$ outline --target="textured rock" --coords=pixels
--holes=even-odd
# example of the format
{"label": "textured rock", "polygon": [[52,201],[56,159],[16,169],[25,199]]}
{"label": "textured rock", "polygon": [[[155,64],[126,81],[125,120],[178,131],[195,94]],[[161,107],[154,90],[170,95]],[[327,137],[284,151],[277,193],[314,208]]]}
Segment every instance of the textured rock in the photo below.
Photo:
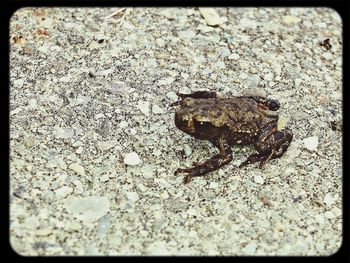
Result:
{"label": "textured rock", "polygon": [[142,161],[136,152],[133,152],[125,154],[124,159],[124,163],[131,166],[134,166],[142,163]]}
{"label": "textured rock", "polygon": [[73,164],[69,165],[69,169],[73,170],[76,173],[81,176],[85,176],[85,171],[84,167],[77,163],[71,163]]}
{"label": "textured rock", "polygon": [[109,211],[110,203],[107,197],[95,196],[90,196],[82,198],[78,197],[71,196],[64,200],[63,201],[64,205],[68,212],[78,219],[84,222],[91,223],[96,221],[103,216]]}
{"label": "textured rock", "polygon": [[317,136],[314,136],[310,137],[303,139],[304,147],[309,150],[312,151],[316,151],[318,146],[318,138]]}

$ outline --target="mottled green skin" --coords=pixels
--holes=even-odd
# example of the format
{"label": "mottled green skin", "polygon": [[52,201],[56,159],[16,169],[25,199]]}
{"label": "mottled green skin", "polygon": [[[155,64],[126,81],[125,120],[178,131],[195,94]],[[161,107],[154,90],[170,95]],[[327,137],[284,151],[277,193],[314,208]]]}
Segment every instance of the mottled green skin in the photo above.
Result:
{"label": "mottled green skin", "polygon": [[219,98],[216,93],[204,91],[200,91],[192,94],[177,94],[183,99],[172,105],[181,105],[175,114],[175,123],[178,128],[188,134],[196,138],[210,140],[221,152],[202,164],[198,164],[191,168],[177,169],[176,173],[183,172],[188,174],[184,181],[187,183],[191,177],[196,176],[204,175],[219,168],[232,160],[232,152],[230,146],[235,145],[253,145],[258,153],[252,155],[239,167],[242,167],[250,163],[260,161],[260,167],[270,159],[281,157],[288,147],[292,139],[293,135],[289,129],[277,130],[278,115],[276,111],[280,107],[277,101],[261,97],[248,96],[244,96],[229,98]]}

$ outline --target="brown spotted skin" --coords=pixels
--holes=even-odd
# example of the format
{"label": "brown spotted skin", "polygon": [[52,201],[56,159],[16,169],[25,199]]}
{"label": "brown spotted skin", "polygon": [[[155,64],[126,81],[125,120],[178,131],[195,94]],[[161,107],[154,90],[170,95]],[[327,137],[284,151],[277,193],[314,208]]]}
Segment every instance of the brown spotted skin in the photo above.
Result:
{"label": "brown spotted skin", "polygon": [[174,173],[188,173],[183,182],[188,183],[192,177],[201,176],[218,169],[233,160],[231,148],[234,145],[253,145],[257,152],[249,156],[246,161],[239,166],[240,168],[252,163],[260,162],[260,168],[269,160],[281,157],[288,147],[293,137],[291,130],[287,128],[277,131],[278,114],[276,112],[280,106],[278,101],[256,96],[242,96],[230,98],[220,98],[215,92],[201,91],[190,94],[177,94],[181,99],[170,106],[180,106],[175,113],[175,125],[184,132],[198,139],[205,139],[210,141],[219,149],[219,153],[203,163],[197,164],[190,168],[178,168]]}

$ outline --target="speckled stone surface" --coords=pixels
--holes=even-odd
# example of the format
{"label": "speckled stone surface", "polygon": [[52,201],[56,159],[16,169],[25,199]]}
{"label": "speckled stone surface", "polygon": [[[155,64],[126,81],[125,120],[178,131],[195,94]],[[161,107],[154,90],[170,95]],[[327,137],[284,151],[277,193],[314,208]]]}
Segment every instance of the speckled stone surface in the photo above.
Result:
{"label": "speckled stone surface", "polygon": [[[17,11],[11,19],[10,36],[10,241],[14,250],[22,255],[329,255],[341,246],[342,220],[342,58],[341,19],[334,10],[319,8],[215,8],[224,23],[216,27],[208,26],[197,8],[143,8],[121,9],[117,8],[45,9],[24,8]],[[281,102],[281,112],[295,135],[291,146],[282,158],[271,161],[261,170],[254,164],[240,170],[235,168],[253,151],[251,147],[233,147],[234,161],[208,176],[193,179],[187,186],[182,183],[183,175],[174,175],[175,168],[190,166],[193,162],[207,160],[217,151],[209,142],[199,141],[179,131],[174,124],[174,109],[168,106],[177,99],[175,92],[192,92],[205,89],[215,91],[226,97],[241,94],[246,89],[256,89]]]}

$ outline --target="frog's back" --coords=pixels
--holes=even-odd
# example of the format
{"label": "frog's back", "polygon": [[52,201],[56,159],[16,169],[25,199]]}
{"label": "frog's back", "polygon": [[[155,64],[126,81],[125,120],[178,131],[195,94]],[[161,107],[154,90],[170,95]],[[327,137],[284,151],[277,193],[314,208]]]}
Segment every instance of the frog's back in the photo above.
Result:
{"label": "frog's back", "polygon": [[254,131],[260,129],[265,123],[266,117],[263,112],[259,108],[257,102],[251,98],[242,96],[242,97],[225,98],[219,99],[215,98],[211,99],[190,99],[186,98],[184,101],[186,106],[182,108],[182,115],[187,116],[193,116],[198,121],[209,122],[218,127],[227,126],[233,132],[238,132],[242,130],[249,131]]}

